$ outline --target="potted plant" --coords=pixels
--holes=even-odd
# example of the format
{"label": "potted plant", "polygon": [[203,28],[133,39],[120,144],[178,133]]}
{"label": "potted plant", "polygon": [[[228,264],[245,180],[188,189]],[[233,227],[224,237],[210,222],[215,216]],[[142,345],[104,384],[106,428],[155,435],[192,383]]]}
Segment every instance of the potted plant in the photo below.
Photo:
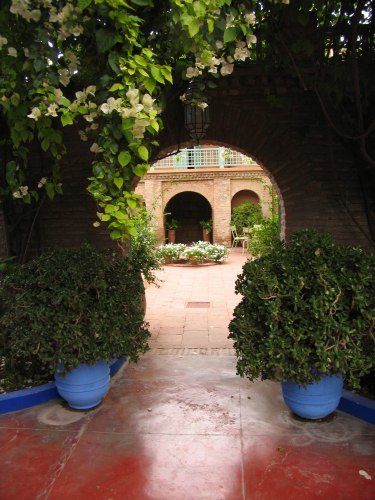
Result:
{"label": "potted plant", "polygon": [[205,242],[210,242],[210,236],[212,232],[213,223],[212,220],[206,220],[208,221],[203,220],[199,222],[202,228],[202,233],[204,243]]}
{"label": "potted plant", "polygon": [[375,361],[373,328],[374,324],[374,278],[375,256],[357,248],[340,246],[334,243],[329,235],[320,234],[311,229],[294,234],[289,244],[278,242],[267,255],[246,264],[236,283],[236,291],[244,296],[235,310],[233,319],[230,324],[230,338],[234,340],[234,346],[238,357],[237,368],[239,374],[253,380],[257,378],[278,380],[282,382],[282,390],[286,404],[299,416],[313,419],[325,417],[335,410],[340,400],[343,381],[349,386],[358,387],[360,377],[369,372]]}
{"label": "potted plant", "polygon": [[170,243],[175,243],[176,235],[176,231],[179,227],[179,223],[178,222],[176,219],[171,219],[166,221],[166,226],[168,233],[167,232],[168,236],[167,236],[169,244]]}
{"label": "potted plant", "polygon": [[37,375],[55,376],[57,389],[73,408],[84,409],[96,406],[107,393],[109,385],[109,362],[125,354],[132,360],[137,361],[140,353],[146,352],[149,333],[143,320],[142,300],[143,290],[139,270],[132,266],[130,260],[107,254],[100,254],[87,244],[77,250],[67,250],[51,251],[22,266],[16,267],[2,279],[0,294],[2,309],[0,324],[2,348],[15,373],[32,380]]}

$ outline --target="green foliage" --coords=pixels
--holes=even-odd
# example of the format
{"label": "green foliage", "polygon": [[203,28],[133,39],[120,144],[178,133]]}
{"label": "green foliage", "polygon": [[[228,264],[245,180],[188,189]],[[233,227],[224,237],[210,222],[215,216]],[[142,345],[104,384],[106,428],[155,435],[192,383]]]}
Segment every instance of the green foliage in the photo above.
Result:
{"label": "green foliage", "polygon": [[263,256],[268,254],[272,249],[275,244],[279,241],[280,237],[280,231],[279,224],[277,219],[274,220],[270,218],[264,218],[260,224],[256,224],[252,226],[249,238],[248,239],[248,249],[249,253],[255,257]]}
{"label": "green foliage", "polygon": [[242,300],[236,308],[229,329],[238,356],[237,369],[239,374],[253,380],[257,378],[287,380],[303,385],[319,379],[322,375],[341,373],[345,376],[348,384],[355,387],[359,384],[359,378],[370,371],[375,362],[374,324],[375,298],[374,282],[375,256],[358,248],[340,246],[334,243],[330,236],[310,230],[305,230],[293,235],[289,244],[279,243],[265,256],[246,264],[236,283],[236,292],[242,294]]}
{"label": "green foliage", "polygon": [[206,220],[208,221],[203,220],[201,222],[200,220],[200,225],[203,229],[207,231],[207,233],[211,233],[212,232],[213,224],[212,220]]}
{"label": "green foliage", "polygon": [[240,205],[234,208],[233,207],[232,215],[231,224],[235,226],[240,236],[243,232],[243,228],[252,228],[255,224],[259,224],[263,221],[263,217],[260,205],[254,203],[250,201],[245,201]]}
{"label": "green foliage", "polygon": [[171,218],[173,219],[170,219],[166,220],[165,225],[168,230],[176,230],[179,228],[179,224],[178,220]]}
{"label": "green foliage", "polygon": [[130,260],[133,268],[139,270],[143,275],[145,279],[148,283],[154,283],[156,279],[154,272],[160,268],[160,262],[156,250],[157,240],[152,217],[145,209],[139,211],[139,213],[135,221],[136,234],[131,237],[130,250]]}
{"label": "green foliage", "polygon": [[143,320],[144,312],[141,305],[144,291],[139,271],[133,268],[128,259],[119,259],[112,255],[101,255],[87,244],[76,250],[51,251],[22,266],[16,267],[2,279],[0,292],[1,308],[0,324],[1,336],[0,348],[5,359],[6,370],[20,380],[30,380],[50,379],[58,365],[62,364],[67,371],[81,363],[94,363],[99,360],[110,360],[125,354],[135,361],[147,350],[148,329]]}

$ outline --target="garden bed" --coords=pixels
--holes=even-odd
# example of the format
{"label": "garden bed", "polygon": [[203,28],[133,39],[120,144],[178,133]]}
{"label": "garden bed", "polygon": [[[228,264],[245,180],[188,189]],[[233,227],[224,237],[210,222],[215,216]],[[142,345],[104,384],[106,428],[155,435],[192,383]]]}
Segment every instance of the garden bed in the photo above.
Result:
{"label": "garden bed", "polygon": [[[16,411],[37,405],[59,397],[54,380],[44,384],[19,390],[7,392],[7,393],[0,394],[0,414]],[[129,358],[124,357],[113,362],[110,367],[110,374],[112,378],[127,361]]]}
{"label": "garden bed", "polygon": [[164,265],[175,265],[185,267],[194,267],[202,265],[209,265],[221,263],[227,258],[229,251],[225,246],[201,241],[199,241],[190,245],[180,244],[167,244],[162,246],[157,249],[157,253],[160,260]]}

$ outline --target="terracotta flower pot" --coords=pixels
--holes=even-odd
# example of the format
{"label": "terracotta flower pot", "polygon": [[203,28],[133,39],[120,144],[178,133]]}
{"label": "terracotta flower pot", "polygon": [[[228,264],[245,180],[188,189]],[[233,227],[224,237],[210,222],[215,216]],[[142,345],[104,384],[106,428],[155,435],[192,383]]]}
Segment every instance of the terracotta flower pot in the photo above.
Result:
{"label": "terracotta flower pot", "polygon": [[209,232],[205,229],[203,229],[203,241],[206,242],[210,242],[210,232]]}
{"label": "terracotta flower pot", "polygon": [[168,232],[168,242],[173,244],[174,242],[175,244],[176,234],[176,230],[172,229],[169,229]]}

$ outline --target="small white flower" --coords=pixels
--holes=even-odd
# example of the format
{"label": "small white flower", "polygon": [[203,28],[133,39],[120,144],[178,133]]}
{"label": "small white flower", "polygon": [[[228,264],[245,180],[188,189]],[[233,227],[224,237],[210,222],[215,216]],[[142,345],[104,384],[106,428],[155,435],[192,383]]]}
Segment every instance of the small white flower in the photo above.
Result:
{"label": "small white flower", "polygon": [[208,107],[208,104],[205,102],[201,102],[197,104],[197,108],[198,107],[203,110]]}
{"label": "small white flower", "polygon": [[257,38],[256,36],[252,34],[253,35],[247,35],[246,39],[248,47],[249,46],[257,42]]}
{"label": "small white flower", "polygon": [[190,79],[200,75],[201,73],[198,68],[188,67],[186,71],[186,77]]}
{"label": "small white flower", "polygon": [[186,100],[186,94],[184,94],[186,93],[183,94],[178,98],[183,102],[187,101]]}
{"label": "small white flower", "polygon": [[59,81],[60,81],[62,85],[66,86],[68,85],[70,81],[70,77],[69,70],[65,68],[64,68],[60,70],[59,71]]}
{"label": "small white flower", "polygon": [[234,64],[224,63],[223,62],[220,72],[222,76],[224,76],[228,75],[232,73],[234,69]]}
{"label": "small white flower", "polygon": [[156,100],[152,98],[151,95],[147,94],[146,93],[143,97],[142,102],[144,107],[146,111],[148,111],[152,108],[155,101]]}
{"label": "small white flower", "polygon": [[223,47],[223,42],[219,40],[218,39],[215,43],[215,44],[217,48],[218,49],[222,49]]}
{"label": "small white flower", "polygon": [[55,117],[57,116],[57,112],[58,106],[56,103],[52,103],[48,106],[46,116],[51,116]]}
{"label": "small white flower", "polygon": [[127,98],[128,98],[132,105],[138,103],[139,101],[139,90],[137,89],[129,89],[126,93]]}
{"label": "small white flower", "polygon": [[7,44],[8,42],[7,38],[3,37],[0,34],[0,51],[3,47],[3,46]]}
{"label": "small white flower", "polygon": [[19,190],[16,191],[12,193],[13,198],[18,199],[18,198],[22,198],[22,196]]}
{"label": "small white flower", "polygon": [[90,148],[90,151],[95,154],[98,153],[100,149],[98,144],[97,143],[93,143]]}
{"label": "small white flower", "polygon": [[36,121],[40,118],[42,114],[39,108],[35,107],[33,107],[30,114],[26,116],[28,117],[35,120]]}
{"label": "small white flower", "polygon": [[42,177],[39,181],[37,186],[39,187],[37,188],[42,188],[47,181],[47,178],[46,177]]}
{"label": "small white flower", "polygon": [[95,227],[99,227],[100,226],[100,222],[98,221],[97,221],[93,223],[94,228]]}
{"label": "small white flower", "polygon": [[9,47],[8,50],[8,55],[12,57],[17,57],[17,50],[13,47]]}
{"label": "small white flower", "polygon": [[22,196],[26,196],[28,193],[28,186],[20,186],[19,189]]}
{"label": "small white flower", "polygon": [[254,13],[248,13],[244,15],[245,19],[245,20],[248,24],[249,25],[253,25],[255,23],[256,19],[256,17]]}

